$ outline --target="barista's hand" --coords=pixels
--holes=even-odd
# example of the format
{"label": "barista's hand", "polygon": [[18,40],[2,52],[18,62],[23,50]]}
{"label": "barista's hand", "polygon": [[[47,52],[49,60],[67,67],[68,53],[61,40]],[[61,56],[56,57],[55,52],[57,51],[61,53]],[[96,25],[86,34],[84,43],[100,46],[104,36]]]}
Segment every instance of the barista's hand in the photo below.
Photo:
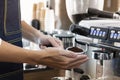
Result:
{"label": "barista's hand", "polygon": [[41,50],[43,54],[39,54],[42,55],[42,59],[41,57],[40,59],[38,55],[36,59],[38,60],[35,62],[39,62],[37,64],[47,65],[47,66],[55,68],[68,69],[75,68],[79,66],[83,63],[87,61],[88,59],[89,58],[85,55],[78,55],[73,52],[66,50],[65,50],[58,48],[46,48],[42,50]]}
{"label": "barista's hand", "polygon": [[52,45],[50,46],[56,47],[63,48],[63,44],[62,41],[56,38],[52,37],[48,35],[43,35],[41,38],[41,42],[40,46],[43,46],[41,47],[46,46]]}

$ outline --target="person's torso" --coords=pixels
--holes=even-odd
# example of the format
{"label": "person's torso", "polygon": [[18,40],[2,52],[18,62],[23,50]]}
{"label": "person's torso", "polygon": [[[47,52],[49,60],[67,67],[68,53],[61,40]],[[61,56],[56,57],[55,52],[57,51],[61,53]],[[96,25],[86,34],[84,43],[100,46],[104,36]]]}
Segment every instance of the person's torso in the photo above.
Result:
{"label": "person's torso", "polygon": [[[5,41],[15,45],[18,46],[22,47],[22,40],[21,29],[20,24],[21,26],[20,19],[20,0],[0,0],[0,38]],[[3,78],[9,75],[9,72],[11,76],[7,77],[10,79],[2,79],[5,80],[15,80],[11,78],[12,74],[14,77],[17,73],[20,76],[22,73],[22,64],[13,63],[5,62],[0,62],[0,80],[1,80],[2,76]],[[23,80],[21,79],[16,79],[19,80]],[[8,53],[10,52],[8,51],[7,51]]]}

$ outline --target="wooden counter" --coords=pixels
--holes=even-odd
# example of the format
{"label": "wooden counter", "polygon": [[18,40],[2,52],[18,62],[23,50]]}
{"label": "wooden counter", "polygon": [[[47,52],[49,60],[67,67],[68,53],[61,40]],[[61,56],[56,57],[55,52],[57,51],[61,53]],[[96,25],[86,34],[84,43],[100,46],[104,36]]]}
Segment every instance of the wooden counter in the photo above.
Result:
{"label": "wooden counter", "polygon": [[34,69],[32,70],[25,70],[24,73],[24,80],[51,80],[52,77],[60,76],[64,76],[65,74],[65,70],[53,69],[42,70],[38,69]]}

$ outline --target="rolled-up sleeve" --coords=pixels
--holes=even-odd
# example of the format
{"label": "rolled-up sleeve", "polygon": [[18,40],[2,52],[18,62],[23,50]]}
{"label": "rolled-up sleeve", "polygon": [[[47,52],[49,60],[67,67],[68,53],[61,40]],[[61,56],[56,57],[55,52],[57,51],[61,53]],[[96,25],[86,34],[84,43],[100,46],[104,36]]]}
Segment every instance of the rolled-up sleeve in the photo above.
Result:
{"label": "rolled-up sleeve", "polygon": [[0,44],[1,46],[2,39],[0,37]]}

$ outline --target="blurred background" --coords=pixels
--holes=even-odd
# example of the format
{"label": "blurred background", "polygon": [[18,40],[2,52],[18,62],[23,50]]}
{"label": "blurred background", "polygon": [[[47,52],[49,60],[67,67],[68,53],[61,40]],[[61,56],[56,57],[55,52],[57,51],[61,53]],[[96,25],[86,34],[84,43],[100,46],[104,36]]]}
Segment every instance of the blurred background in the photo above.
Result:
{"label": "blurred background", "polygon": [[[69,19],[67,14],[65,2],[67,0],[21,0],[21,10],[22,20],[24,20],[28,22],[30,25],[31,23],[31,21],[35,18],[37,18],[40,22],[41,20],[41,25],[42,25],[46,24],[42,22],[44,22],[45,15],[47,11],[46,7],[47,8],[52,9],[54,13],[51,14],[51,15],[53,14],[54,16],[54,28],[68,30],[69,28],[70,23],[71,25],[71,21]],[[120,5],[120,0],[105,0],[104,3],[104,10],[110,11],[113,12],[119,11]],[[44,28],[46,27],[42,26],[41,29],[44,30],[45,30]],[[41,11],[41,16],[40,13],[40,9]],[[43,20],[40,19],[44,18],[43,19]]]}

